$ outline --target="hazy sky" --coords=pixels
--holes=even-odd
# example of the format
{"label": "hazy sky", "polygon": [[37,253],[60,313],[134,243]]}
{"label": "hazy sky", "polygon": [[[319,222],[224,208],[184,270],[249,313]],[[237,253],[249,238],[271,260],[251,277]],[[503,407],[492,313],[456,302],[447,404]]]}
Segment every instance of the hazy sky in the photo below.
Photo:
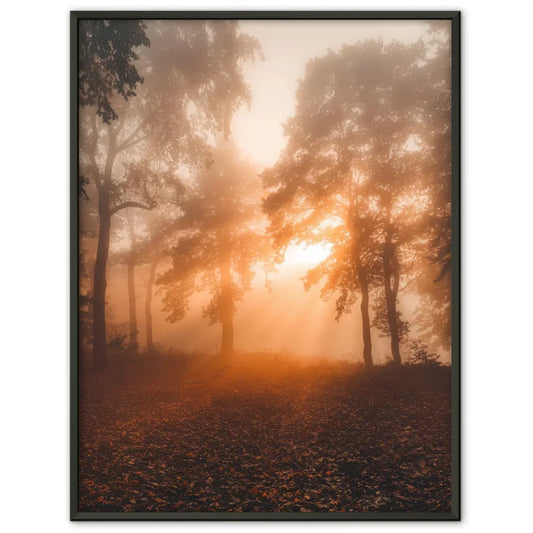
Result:
{"label": "hazy sky", "polygon": [[[393,40],[412,42],[423,36],[427,31],[428,23],[424,21],[365,21],[361,20],[323,21],[242,21],[240,24],[243,31],[256,37],[260,41],[265,60],[259,60],[245,68],[245,76],[251,88],[253,101],[250,111],[243,107],[235,116],[232,129],[237,142],[244,152],[259,164],[267,166],[275,162],[280,151],[285,145],[282,127],[283,122],[293,114],[298,80],[304,76],[306,62],[313,57],[324,55],[328,49],[338,50],[344,44],[350,44],[367,39],[382,37],[384,41]],[[450,24],[447,20],[441,24]]]}

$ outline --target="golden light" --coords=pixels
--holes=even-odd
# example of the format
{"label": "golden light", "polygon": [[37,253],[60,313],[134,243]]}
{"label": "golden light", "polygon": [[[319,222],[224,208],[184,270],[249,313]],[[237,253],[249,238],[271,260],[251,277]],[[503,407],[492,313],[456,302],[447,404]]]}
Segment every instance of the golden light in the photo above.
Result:
{"label": "golden light", "polygon": [[310,268],[315,266],[327,258],[330,254],[332,245],[329,243],[318,243],[320,244],[308,245],[302,244],[289,246],[285,255],[285,263],[289,266]]}

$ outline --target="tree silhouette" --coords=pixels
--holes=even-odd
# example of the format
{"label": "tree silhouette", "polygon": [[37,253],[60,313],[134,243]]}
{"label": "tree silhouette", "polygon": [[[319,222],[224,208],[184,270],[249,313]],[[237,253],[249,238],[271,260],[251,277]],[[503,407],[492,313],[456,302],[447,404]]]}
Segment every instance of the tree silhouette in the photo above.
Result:
{"label": "tree silhouette", "polygon": [[164,190],[158,193],[159,203],[157,208],[147,213],[142,217],[134,217],[130,211],[126,209],[126,218],[130,243],[130,249],[126,252],[115,254],[114,261],[118,263],[126,264],[128,271],[128,290],[130,347],[138,346],[137,336],[138,332],[136,310],[136,288],[134,272],[137,266],[148,266],[144,306],[145,320],[146,348],[148,352],[153,352],[155,346],[153,339],[152,298],[157,266],[163,258],[164,249],[176,240],[179,236],[181,231],[187,228],[190,222],[181,209],[185,190],[181,181],[172,178],[167,181]]}
{"label": "tree silhouette", "polygon": [[128,348],[130,351],[137,352],[139,347],[138,338],[138,331],[136,305],[135,267],[137,260],[138,237],[136,235],[134,219],[131,210],[126,210],[126,218],[130,243],[130,249],[127,255],[127,272],[128,292],[129,314],[129,344]]}
{"label": "tree silhouette", "polygon": [[234,333],[233,320],[236,304],[250,288],[254,273],[252,267],[260,258],[264,249],[264,229],[258,216],[258,180],[255,166],[239,158],[237,150],[232,142],[220,140],[213,154],[213,165],[198,173],[187,194],[188,198],[184,205],[184,219],[188,220],[189,228],[167,252],[172,262],[171,267],[156,281],[164,290],[163,304],[169,321],[174,322],[183,318],[188,311],[190,297],[197,291],[208,290],[211,296],[210,302],[203,308],[203,315],[212,324],[220,322],[222,326],[221,355],[232,355],[234,348]]}
{"label": "tree silhouette", "polygon": [[152,302],[153,291],[156,275],[156,270],[161,257],[157,253],[153,255],[149,268],[149,273],[146,290],[144,307],[145,315],[146,343],[147,352],[151,352],[154,350],[153,329]]}
{"label": "tree silhouette", "polygon": [[289,243],[330,241],[333,246],[332,255],[307,275],[306,284],[316,283],[324,275],[329,276],[322,292],[326,296],[338,291],[337,306],[338,314],[349,311],[360,292],[363,329],[364,359],[367,365],[372,365],[368,303],[370,290],[382,279],[376,294],[383,299],[376,304],[377,320],[388,324],[393,360],[401,364],[400,348],[401,334],[405,330],[397,306],[402,264],[411,251],[410,244],[421,232],[422,218],[426,208],[427,185],[421,177],[425,153],[434,149],[425,145],[427,109],[424,105],[435,79],[428,64],[432,63],[427,41],[421,40],[411,45],[370,40],[350,46],[345,46],[337,53],[330,50],[325,56],[309,62],[297,92],[296,115],[286,123],[287,147],[276,165],[264,173],[264,182],[270,193],[264,204],[271,222],[271,232],[278,248],[286,247]]}
{"label": "tree silhouette", "polygon": [[356,106],[359,132],[363,134],[365,145],[362,157],[366,167],[379,216],[377,221],[380,233],[384,307],[389,328],[393,361],[397,364],[401,363],[400,346],[402,327],[397,305],[405,246],[416,236],[416,228],[420,209],[419,190],[420,129],[424,119],[419,107],[419,101],[422,79],[420,66],[426,57],[427,47],[423,40],[409,46],[394,42],[386,45],[377,40],[342,50],[350,65],[350,97]]}
{"label": "tree silhouette", "polygon": [[[237,23],[233,21],[154,21],[146,24],[151,46],[143,55],[137,66],[138,72],[145,82],[137,89],[137,96],[128,100],[110,99],[117,118],[106,125],[97,120],[98,108],[87,108],[81,117],[80,152],[81,174],[95,183],[98,194],[98,214],[99,228],[97,254],[95,265],[93,299],[94,320],[93,337],[93,354],[95,365],[101,368],[106,365],[105,305],[106,279],[106,267],[108,259],[112,216],[123,209],[136,208],[149,210],[155,207],[155,196],[162,174],[175,172],[179,166],[206,165],[208,154],[205,136],[210,130],[228,132],[231,115],[238,106],[249,101],[249,92],[241,72],[243,62],[252,58],[258,49],[257,41],[237,31]],[[125,48],[112,43],[110,54],[114,55]],[[124,61],[132,60],[130,53],[126,50]],[[119,40],[123,39],[118,30],[112,36]]]}
{"label": "tree silhouette", "polygon": [[[267,188],[277,188],[265,199],[264,208],[271,221],[270,231],[274,238],[275,248],[280,252],[292,243],[302,243],[310,245],[326,241],[332,244],[331,252],[327,258],[307,273],[304,279],[304,285],[307,290],[326,276],[326,280],[321,293],[325,299],[337,293],[336,305],[337,319],[350,312],[360,291],[363,340],[363,358],[367,366],[372,366],[372,348],[370,332],[369,296],[372,285],[376,282],[376,253],[373,241],[375,215],[365,195],[366,182],[360,173],[349,168],[348,155],[344,149],[346,159],[337,167],[338,141],[335,134],[338,130],[333,126],[330,138],[319,147],[318,143],[306,141],[306,154],[302,156],[303,146],[299,144],[292,154],[285,152],[283,161],[263,174]],[[294,149],[291,143],[288,150]]]}
{"label": "tree silhouette", "polygon": [[425,77],[425,88],[421,100],[424,116],[424,129],[423,174],[428,192],[429,204],[424,222],[427,240],[423,256],[429,259],[431,265],[422,269],[417,285],[417,290],[421,296],[421,304],[416,315],[422,335],[435,349],[439,347],[449,348],[451,337],[451,182],[451,64],[450,35],[436,27],[431,28],[432,59],[423,66]]}
{"label": "tree silhouette", "polygon": [[139,59],[136,49],[142,46],[149,46],[150,42],[145,33],[146,26],[143,21],[127,20],[80,20],[79,25],[79,67],[78,71],[79,85],[79,103],[83,106],[95,106],[97,115],[101,117],[104,123],[108,123],[118,118],[110,102],[116,94],[120,95],[126,100],[135,94],[136,87],[144,81],[135,67],[134,62]]}

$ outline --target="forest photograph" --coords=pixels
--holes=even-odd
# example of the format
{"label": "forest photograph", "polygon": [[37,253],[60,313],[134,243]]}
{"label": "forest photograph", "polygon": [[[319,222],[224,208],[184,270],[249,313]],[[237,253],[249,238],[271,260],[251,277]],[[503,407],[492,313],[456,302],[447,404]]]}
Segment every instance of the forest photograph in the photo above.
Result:
{"label": "forest photograph", "polygon": [[345,19],[194,18],[117,18],[102,13],[73,15],[75,142],[73,186],[76,216],[75,283],[75,409],[72,519],[141,518],[458,519],[458,300],[458,269],[456,225],[458,180],[454,139],[457,87],[452,76],[456,50],[454,18]]}

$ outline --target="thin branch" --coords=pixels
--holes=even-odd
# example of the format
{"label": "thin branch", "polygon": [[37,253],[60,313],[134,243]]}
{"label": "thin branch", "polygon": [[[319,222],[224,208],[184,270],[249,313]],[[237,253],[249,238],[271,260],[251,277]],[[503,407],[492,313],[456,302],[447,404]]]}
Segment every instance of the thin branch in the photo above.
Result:
{"label": "thin branch", "polygon": [[140,141],[136,141],[132,142],[134,138],[141,130],[147,123],[147,119],[145,119],[141,121],[141,122],[135,129],[123,142],[119,144],[117,148],[117,152],[119,152],[135,144]]}
{"label": "thin branch", "polygon": [[96,114],[93,115],[92,134],[89,144],[88,155],[89,155],[92,172],[91,172],[94,183],[95,182],[98,192],[101,192],[102,187],[102,183],[100,177],[100,170],[97,161],[96,156],[98,148],[98,128],[97,123]]}
{"label": "thin branch", "polygon": [[136,145],[149,138],[149,135],[145,135],[145,136],[137,138],[137,139],[130,141],[127,143],[122,143],[117,150],[117,152],[119,152],[132,147]]}
{"label": "thin branch", "polygon": [[110,215],[114,215],[115,214],[121,210],[132,207],[143,209],[148,211],[152,210],[155,206],[151,205],[145,205],[138,202],[131,201],[127,201],[118,205],[110,210]]}

